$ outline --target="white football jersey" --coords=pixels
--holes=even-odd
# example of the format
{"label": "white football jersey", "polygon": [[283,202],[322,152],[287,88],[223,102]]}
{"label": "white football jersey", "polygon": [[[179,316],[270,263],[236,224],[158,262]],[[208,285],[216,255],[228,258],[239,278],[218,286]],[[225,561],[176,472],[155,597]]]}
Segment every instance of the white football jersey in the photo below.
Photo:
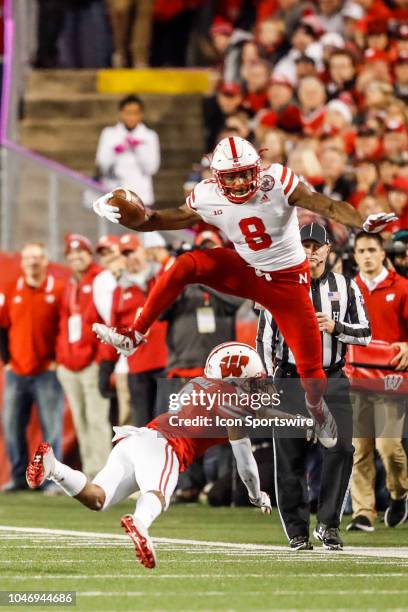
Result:
{"label": "white football jersey", "polygon": [[299,179],[291,169],[278,164],[272,164],[269,168],[261,172],[260,188],[255,196],[246,203],[242,204],[231,203],[220,191],[214,178],[200,182],[186,200],[187,205],[205,221],[219,228],[234,245],[237,252],[251,266],[265,272],[285,269],[302,263],[306,258],[301,242],[296,207],[289,205],[288,199],[299,183]]}

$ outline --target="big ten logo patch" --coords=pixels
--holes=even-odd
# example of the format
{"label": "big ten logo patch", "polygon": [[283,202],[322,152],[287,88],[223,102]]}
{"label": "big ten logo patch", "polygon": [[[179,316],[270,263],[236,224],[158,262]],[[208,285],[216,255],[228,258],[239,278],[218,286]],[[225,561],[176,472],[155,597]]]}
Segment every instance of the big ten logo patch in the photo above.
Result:
{"label": "big ten logo patch", "polygon": [[247,366],[249,361],[249,357],[244,355],[232,355],[223,358],[220,364],[221,373],[223,378],[226,377],[239,377],[242,375],[243,369]]}

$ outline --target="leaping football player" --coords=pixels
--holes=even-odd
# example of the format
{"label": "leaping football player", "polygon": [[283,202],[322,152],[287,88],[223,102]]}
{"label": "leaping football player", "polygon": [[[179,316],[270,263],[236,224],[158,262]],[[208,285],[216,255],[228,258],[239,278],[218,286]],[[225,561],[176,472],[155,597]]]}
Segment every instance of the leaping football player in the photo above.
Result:
{"label": "leaping football player", "polygon": [[[136,428],[131,426],[115,427],[114,441],[118,441],[111,452],[106,464],[90,483],[84,473],[73,469],[57,460],[50,445],[44,442],[40,445],[26,471],[27,482],[31,488],[38,488],[47,479],[53,480],[70,496],[92,510],[106,510],[123,500],[139,489],[141,494],[137,501],[134,515],[125,515],[121,520],[122,526],[133,542],[138,560],[148,569],[156,566],[156,558],[154,548],[148,531],[153,521],[168,508],[172,494],[177,484],[179,474],[205,453],[208,448],[218,444],[224,444],[229,438],[236,461],[238,472],[247,489],[251,503],[267,514],[271,514],[271,504],[268,494],[261,491],[258,469],[245,428],[238,426],[218,429],[214,427],[200,428],[181,425],[185,419],[202,414],[227,418],[234,417],[253,418],[259,415],[248,404],[244,407],[225,402],[226,393],[234,392],[234,385],[245,384],[266,377],[261,358],[253,348],[242,343],[228,342],[215,347],[208,356],[203,377],[192,379],[179,393],[185,396],[177,413],[177,425],[170,422],[175,412],[167,412],[152,420],[146,427]],[[216,398],[210,412],[206,404],[188,403],[194,389],[198,394],[201,389]],[[280,416],[286,415],[279,411]]]}
{"label": "leaping football player", "polygon": [[[379,232],[397,217],[393,214],[380,213],[369,216],[364,222],[360,213],[347,202],[334,200],[322,194],[311,192],[290,168],[277,163],[261,170],[261,158],[252,145],[244,139],[235,136],[222,139],[214,150],[211,165],[214,178],[201,181],[187,198],[186,203],[178,208],[146,212],[144,223],[127,221],[127,227],[143,232],[188,228],[203,220],[219,228],[234,245],[235,249],[221,248],[187,253],[179,257],[168,271],[160,277],[150,294],[140,315],[130,330],[118,330],[95,324],[95,331],[101,339],[127,355],[135,350],[154,321],[177,297],[187,284],[198,283],[226,293],[250,299],[261,304],[271,313],[294,356],[305,394],[306,407],[322,430],[335,437],[336,425],[323,399],[326,381],[322,365],[321,339],[316,316],[309,294],[310,277],[308,264],[301,244],[296,206],[300,206],[337,222],[369,232]],[[112,192],[94,201],[94,212],[114,223],[122,222],[119,206],[111,206]]]}

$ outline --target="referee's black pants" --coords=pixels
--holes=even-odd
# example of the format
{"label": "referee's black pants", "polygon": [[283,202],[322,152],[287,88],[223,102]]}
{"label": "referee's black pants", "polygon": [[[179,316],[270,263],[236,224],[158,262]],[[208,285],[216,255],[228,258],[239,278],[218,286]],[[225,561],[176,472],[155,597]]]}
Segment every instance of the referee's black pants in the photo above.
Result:
{"label": "referee's black pants", "polygon": [[[322,447],[322,469],[317,514],[317,521],[331,527],[338,527],[340,523],[353,465],[352,426],[352,409],[349,392],[349,381],[341,369],[327,374],[328,384],[325,400],[336,421],[338,429],[338,441],[335,447],[328,449]],[[301,535],[309,536],[310,513],[305,470],[306,459],[311,443],[307,441],[304,432],[298,431],[298,437],[293,437],[293,428],[289,431],[275,428],[274,433],[275,463],[275,479],[276,497],[281,520],[288,539]],[[279,367],[274,378],[278,390],[282,392],[282,410],[298,414],[307,414],[304,401],[304,392],[295,369]]]}

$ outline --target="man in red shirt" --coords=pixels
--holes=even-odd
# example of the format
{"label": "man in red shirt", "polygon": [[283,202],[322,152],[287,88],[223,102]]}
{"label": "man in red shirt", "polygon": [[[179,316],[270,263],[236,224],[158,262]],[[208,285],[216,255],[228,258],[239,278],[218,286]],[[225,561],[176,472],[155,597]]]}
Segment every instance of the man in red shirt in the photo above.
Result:
{"label": "man in red shirt", "polygon": [[44,245],[40,243],[28,243],[23,248],[21,254],[22,275],[6,289],[4,293],[0,293],[0,353],[5,366],[5,385],[3,423],[8,453],[11,465],[11,480],[2,491],[9,492],[26,488],[25,471],[27,456],[26,431],[30,418],[33,404],[37,403],[44,439],[53,445],[57,457],[61,457],[62,439],[63,392],[55,374],[55,348],[58,331],[60,307],[64,283],[47,272],[48,260]]}
{"label": "man in red shirt", "polygon": [[78,234],[69,234],[65,240],[65,249],[66,261],[72,272],[72,276],[66,286],[61,305],[61,316],[57,347],[58,377],[70,404],[79,445],[82,466],[85,473],[93,477],[105,462],[110,450],[109,402],[100,395],[98,388],[98,367],[96,360],[98,345],[91,328],[92,322],[96,320],[102,321],[96,309],[94,297],[94,280],[102,269],[93,259],[91,242],[85,237]]}
{"label": "man in red shirt", "polygon": [[[346,529],[351,530],[374,531],[374,523],[376,516],[374,487],[375,481],[374,452],[377,448],[387,474],[387,487],[391,496],[390,505],[383,518],[387,527],[394,527],[404,522],[408,516],[408,487],[407,456],[402,444],[402,438],[405,416],[404,398],[393,395],[383,395],[357,392],[354,398],[354,433],[353,444],[355,448],[352,485],[353,519]],[[388,342],[396,348],[397,352],[391,363],[397,371],[408,370],[408,281],[393,270],[389,270],[384,266],[385,254],[381,235],[361,232],[355,238],[355,258],[360,270],[356,280],[366,303],[371,324],[373,339]]]}

